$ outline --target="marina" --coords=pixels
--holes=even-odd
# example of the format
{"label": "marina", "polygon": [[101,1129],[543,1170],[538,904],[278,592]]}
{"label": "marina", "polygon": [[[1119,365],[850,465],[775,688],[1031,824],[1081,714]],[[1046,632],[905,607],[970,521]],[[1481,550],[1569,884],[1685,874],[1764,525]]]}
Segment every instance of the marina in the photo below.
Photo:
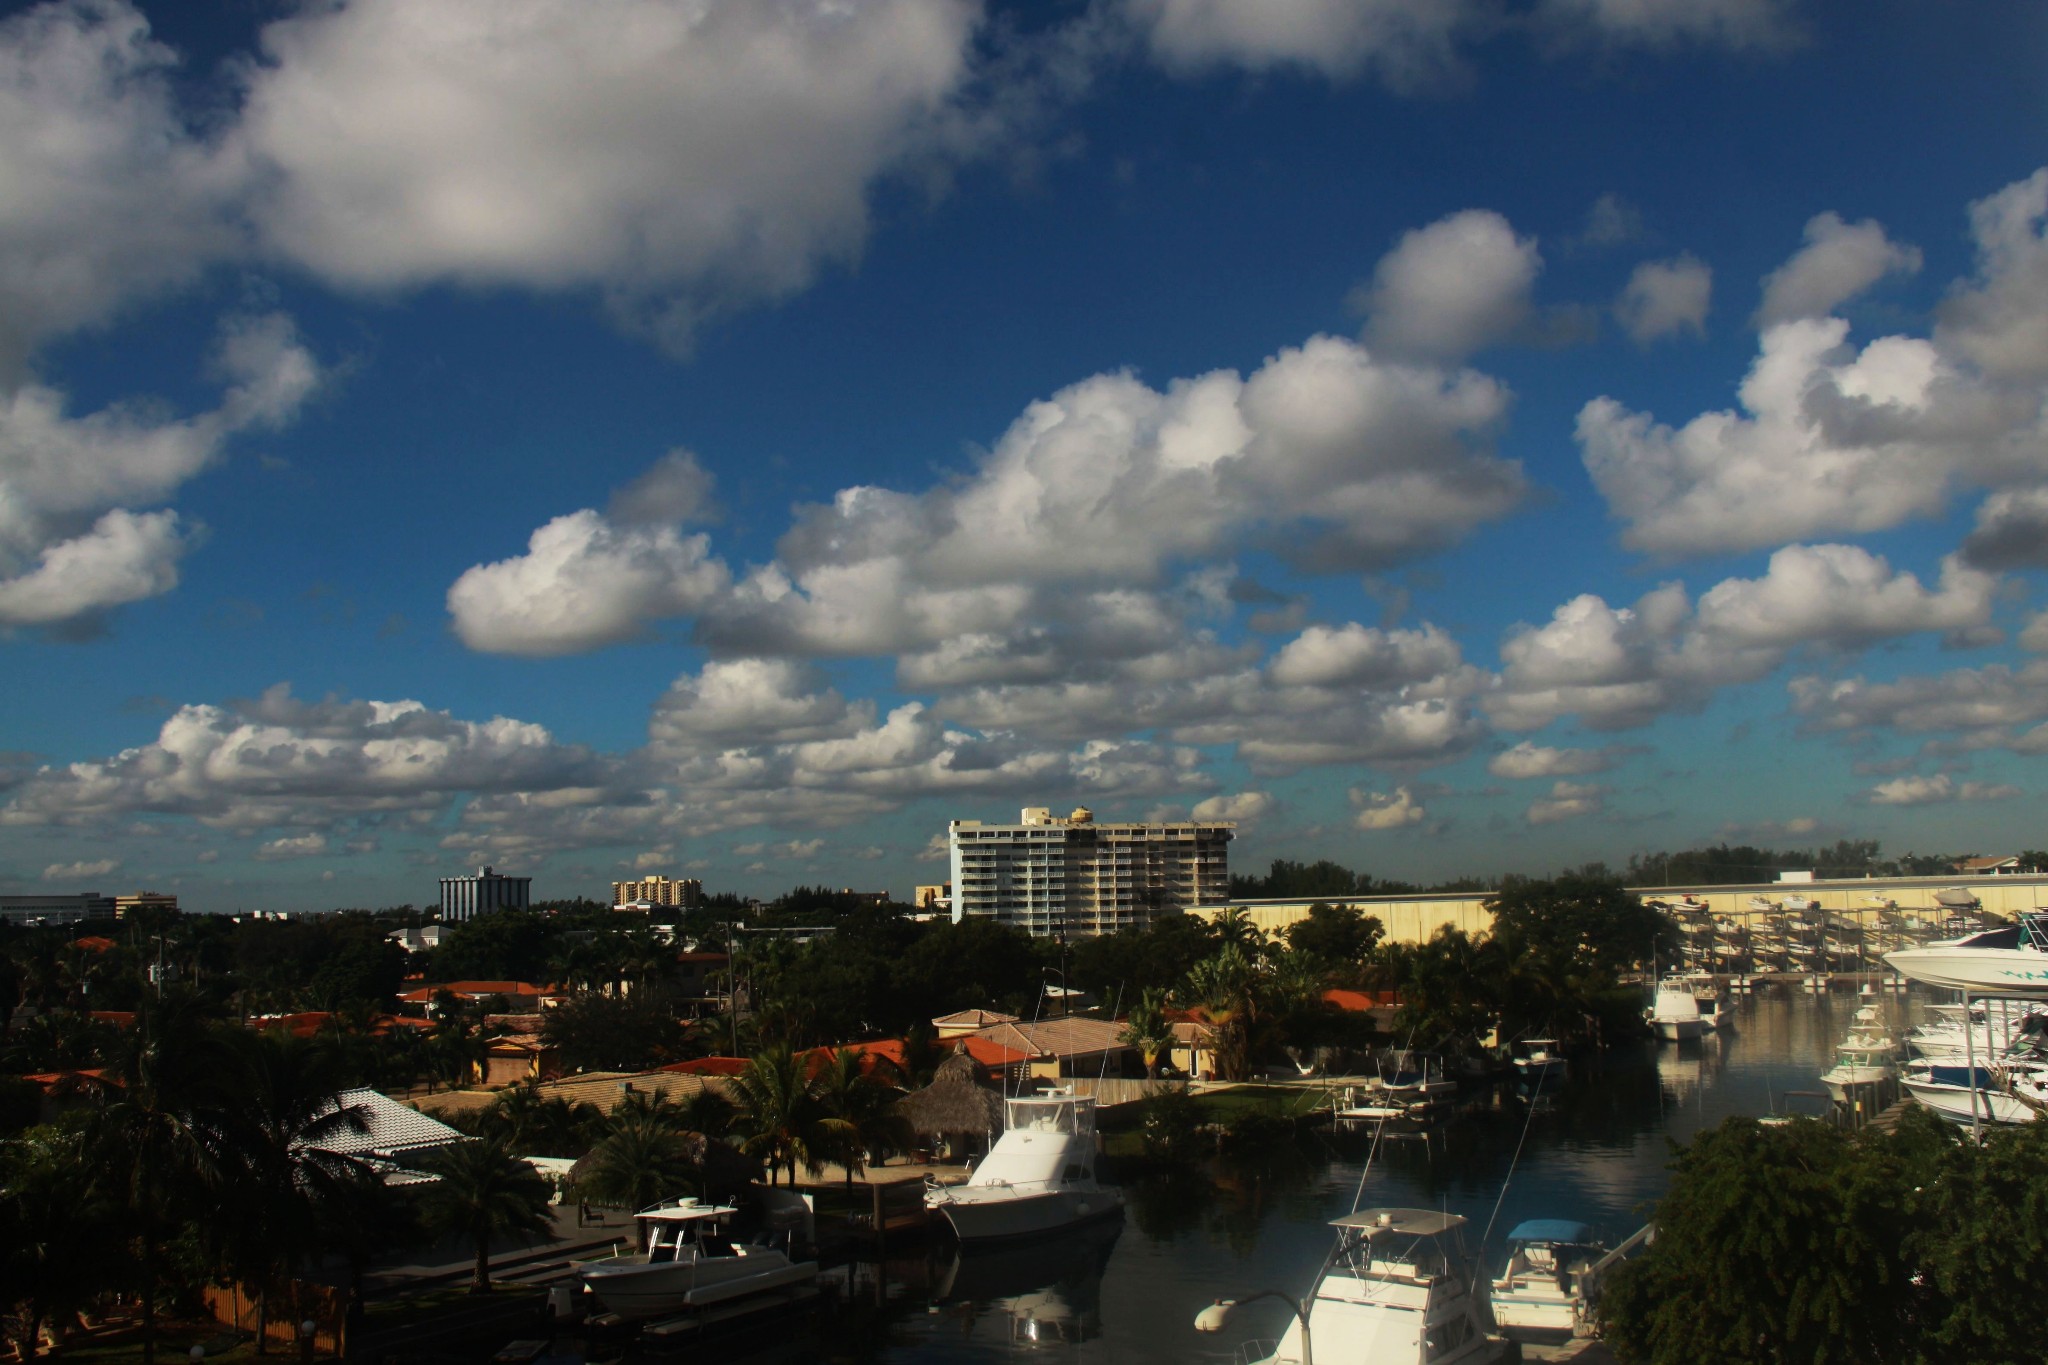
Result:
{"label": "marina", "polygon": [[[1567,1221],[1598,1246],[1615,1247],[1637,1235],[1668,1178],[1669,1147],[1736,1114],[1766,1117],[1789,1107],[1787,1096],[1815,1093],[1865,1004],[1856,992],[1763,988],[1729,996],[1730,1027],[1694,1041],[1635,1044],[1571,1058],[1570,1068],[1532,1097],[1511,1078],[1462,1088],[1427,1121],[1321,1126],[1296,1139],[1179,1176],[1104,1165],[1100,1178],[1122,1190],[1126,1217],[982,1251],[944,1236],[893,1239],[885,1260],[857,1260],[825,1273],[829,1302],[797,1329],[772,1313],[763,1325],[720,1338],[723,1360],[794,1359],[788,1338],[831,1345],[831,1358],[896,1365],[1030,1360],[1056,1344],[1064,1360],[1132,1362],[1245,1361],[1281,1354],[1292,1318],[1286,1305],[1249,1298],[1264,1289],[1304,1298],[1314,1294],[1330,1261],[1333,1223],[1370,1209],[1420,1210],[1460,1219],[1459,1236],[1479,1255],[1469,1272],[1491,1284],[1510,1275],[1510,1235],[1535,1223]],[[589,1361],[673,1360],[673,1347],[654,1340],[595,1337],[578,1345]],[[1938,1000],[1919,991],[1882,995],[1888,1029],[1943,1024]],[[1224,1332],[1198,1333],[1193,1317],[1218,1299],[1241,1300]],[[1578,1347],[1567,1335],[1537,1330],[1525,1358]],[[1858,1121],[1823,1099],[1798,1101],[1797,1112]],[[1360,1084],[1350,1108],[1370,1109],[1373,1092]],[[1265,1355],[1241,1353],[1265,1342]]]}

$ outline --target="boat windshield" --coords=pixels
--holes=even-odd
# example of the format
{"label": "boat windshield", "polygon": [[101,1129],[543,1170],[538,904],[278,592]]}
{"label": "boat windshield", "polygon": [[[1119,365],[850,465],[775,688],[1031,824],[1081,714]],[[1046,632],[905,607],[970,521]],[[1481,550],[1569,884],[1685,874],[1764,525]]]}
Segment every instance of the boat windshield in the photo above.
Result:
{"label": "boat windshield", "polygon": [[1093,1099],[1068,1096],[1015,1098],[1007,1101],[1007,1128],[1012,1131],[1031,1131],[1065,1134],[1085,1134],[1093,1131]]}
{"label": "boat windshield", "polygon": [[[2006,950],[2022,947],[2022,929],[2017,926],[2006,926],[1965,937],[1953,945],[1960,948]],[[2041,939],[2035,938],[2034,944],[2040,947]]]}

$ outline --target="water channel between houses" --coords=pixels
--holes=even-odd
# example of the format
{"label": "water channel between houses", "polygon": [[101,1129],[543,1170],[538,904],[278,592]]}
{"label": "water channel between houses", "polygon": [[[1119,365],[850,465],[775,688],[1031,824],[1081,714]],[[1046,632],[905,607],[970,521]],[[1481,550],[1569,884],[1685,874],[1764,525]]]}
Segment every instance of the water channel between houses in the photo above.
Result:
{"label": "water channel between houses", "polygon": [[[1590,1222],[1614,1242],[1637,1229],[1668,1180],[1670,1145],[1735,1114],[1822,1113],[1829,1107],[1819,1078],[1859,1003],[1852,992],[1820,996],[1776,987],[1732,1003],[1733,1030],[1697,1043],[1646,1043],[1574,1061],[1570,1078],[1531,1110],[1511,1089],[1474,1093],[1470,1109],[1428,1131],[1382,1138],[1367,1170],[1371,1133],[1314,1137],[1254,1160],[1220,1163],[1195,1177],[1127,1183],[1128,1217],[1094,1233],[960,1258],[947,1246],[906,1250],[881,1267],[859,1266],[839,1306],[805,1337],[749,1357],[744,1338],[718,1352],[723,1359],[813,1359],[898,1365],[1059,1359],[1087,1362],[1231,1361],[1243,1339],[1278,1337],[1289,1311],[1275,1301],[1247,1306],[1218,1337],[1197,1335],[1191,1320],[1210,1301],[1272,1290],[1307,1293],[1331,1243],[1327,1222],[1359,1204],[1443,1208],[1471,1219],[1470,1241],[1493,1222],[1484,1257],[1489,1274],[1499,1271],[1504,1233],[1522,1219],[1553,1216]],[[1896,1028],[1921,997],[1883,996]],[[675,1360],[675,1353],[642,1347],[627,1354],[631,1361]],[[771,1322],[756,1337],[765,1347],[779,1332]]]}

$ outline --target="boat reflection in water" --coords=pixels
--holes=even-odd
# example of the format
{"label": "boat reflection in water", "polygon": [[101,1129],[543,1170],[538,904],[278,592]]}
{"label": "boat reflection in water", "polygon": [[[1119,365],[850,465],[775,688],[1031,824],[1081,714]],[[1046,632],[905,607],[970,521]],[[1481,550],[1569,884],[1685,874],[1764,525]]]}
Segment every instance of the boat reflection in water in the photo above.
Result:
{"label": "boat reflection in water", "polygon": [[1026,1242],[991,1247],[951,1242],[936,1252],[932,1269],[932,1306],[971,1305],[1006,1319],[1013,1344],[1078,1344],[1102,1333],[1101,1294],[1104,1272],[1125,1224],[1120,1215]]}

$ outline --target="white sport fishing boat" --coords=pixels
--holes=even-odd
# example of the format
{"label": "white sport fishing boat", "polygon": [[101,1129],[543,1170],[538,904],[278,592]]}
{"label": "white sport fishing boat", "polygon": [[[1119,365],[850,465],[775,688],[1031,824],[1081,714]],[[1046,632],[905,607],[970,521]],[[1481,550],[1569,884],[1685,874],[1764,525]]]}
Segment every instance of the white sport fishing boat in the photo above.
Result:
{"label": "white sport fishing boat", "polygon": [[1502,1275],[1492,1283],[1491,1304],[1495,1325],[1513,1341],[1556,1342],[1571,1337],[1584,1319],[1586,1272],[1607,1253],[1594,1230],[1587,1224],[1571,1220],[1539,1219],[1522,1222],[1507,1234],[1510,1256]]}
{"label": "white sport fishing boat", "polygon": [[1689,1041],[1701,1038],[1705,1029],[1698,1002],[1690,990],[1676,984],[1660,982],[1655,993],[1654,1002],[1647,1015],[1659,1038],[1666,1041]]}
{"label": "white sport fishing boat", "polygon": [[584,1262],[577,1267],[577,1276],[608,1311],[630,1322],[678,1315],[815,1280],[819,1270],[815,1261],[795,1262],[783,1250],[764,1244],[736,1245],[726,1233],[736,1209],[687,1198],[646,1208],[635,1215],[645,1227],[648,1243],[644,1252]]}
{"label": "white sport fishing boat", "polygon": [[1982,995],[2048,998],[2048,914],[2025,914],[2018,925],[1997,928],[1966,936],[1886,953],[1885,961],[1900,973],[1916,981]]}
{"label": "white sport fishing boat", "polygon": [[1095,1101],[1092,1097],[1058,1093],[1010,1098],[1006,1102],[1006,1130],[963,1185],[926,1184],[925,1207],[947,1221],[963,1242],[1045,1234],[1122,1212],[1122,1193],[1096,1181]]}
{"label": "white sport fishing boat", "polygon": [[1297,1316],[1277,1344],[1259,1358],[1267,1365],[1299,1365],[1311,1358],[1325,1362],[1368,1362],[1372,1365],[1472,1365],[1493,1359],[1499,1348],[1484,1327],[1482,1295],[1475,1291],[1461,1236],[1466,1218],[1433,1210],[1376,1207],[1333,1220],[1339,1238],[1311,1294],[1303,1301],[1307,1325]]}

